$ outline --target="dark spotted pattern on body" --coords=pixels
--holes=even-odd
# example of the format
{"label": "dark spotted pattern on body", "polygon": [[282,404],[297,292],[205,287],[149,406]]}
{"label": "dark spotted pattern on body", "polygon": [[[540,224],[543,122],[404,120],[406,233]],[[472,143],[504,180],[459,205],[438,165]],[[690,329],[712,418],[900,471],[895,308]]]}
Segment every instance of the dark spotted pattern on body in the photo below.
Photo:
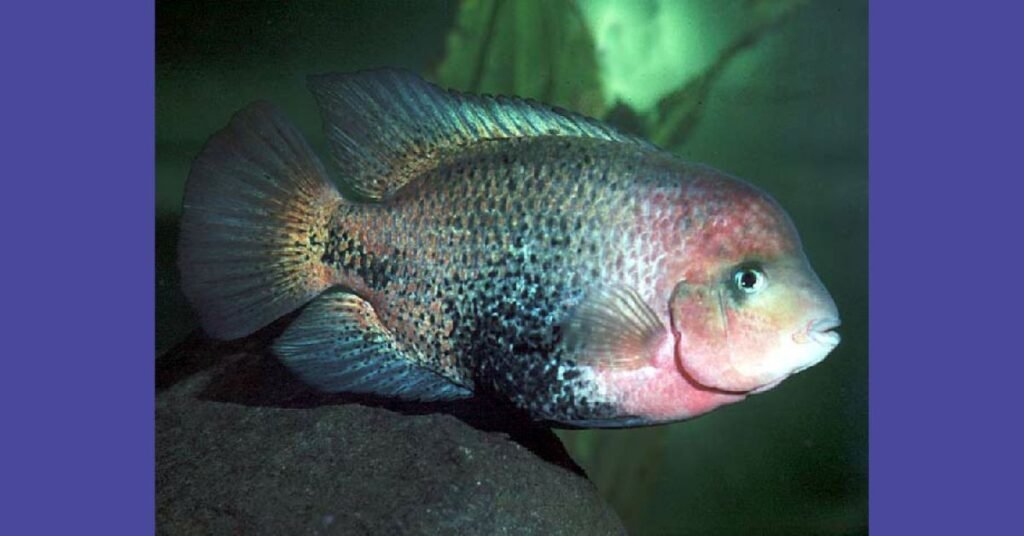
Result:
{"label": "dark spotted pattern on body", "polygon": [[[194,164],[186,186],[179,256],[184,290],[208,333],[223,340],[245,336],[305,305],[273,350],[285,365],[308,383],[328,392],[367,392],[416,400],[452,400],[485,391],[507,399],[536,418],[583,426],[628,426],[688,419],[773,387],[789,375],[819,362],[837,343],[838,310],[802,252],[796,230],[779,205],[755,187],[704,166],[689,164],[597,121],[521,99],[466,95],[440,89],[407,72],[385,70],[310,77],[338,180],[361,200],[342,197],[298,130],[272,105],[257,102],[236,113],[226,128],[213,135]],[[760,288],[738,289],[735,279],[745,269],[762,275]]]}
{"label": "dark spotted pattern on body", "polygon": [[[567,420],[602,419],[614,414],[614,401],[591,381],[589,368],[581,370],[559,344],[561,325],[588,291],[599,285],[626,284],[655,304],[655,277],[665,253],[655,240],[644,240],[645,218],[664,217],[655,206],[654,213],[639,192],[659,192],[662,199],[678,197],[681,162],[622,144],[599,140],[538,138],[479,143],[420,176],[381,204],[342,204],[333,218],[323,261],[336,270],[338,280],[366,296],[404,349],[435,370],[470,388],[496,391],[537,415]],[[670,223],[684,228],[682,219]]]}

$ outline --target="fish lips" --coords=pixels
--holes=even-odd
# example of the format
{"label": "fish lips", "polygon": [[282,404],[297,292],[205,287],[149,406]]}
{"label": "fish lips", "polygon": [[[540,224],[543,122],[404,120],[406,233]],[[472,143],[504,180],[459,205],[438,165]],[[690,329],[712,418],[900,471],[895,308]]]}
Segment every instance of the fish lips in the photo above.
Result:
{"label": "fish lips", "polygon": [[813,342],[830,348],[838,345],[841,340],[841,336],[836,330],[841,324],[840,318],[835,317],[830,317],[810,321],[804,328],[793,335],[793,340],[798,344],[805,344],[809,342]]}
{"label": "fish lips", "polygon": [[793,335],[793,340],[798,344],[807,344],[812,343],[820,345],[826,348],[817,359],[809,361],[778,378],[760,387],[751,390],[749,394],[755,394],[767,391],[779,385],[782,381],[819,363],[841,342],[841,335],[835,330],[842,324],[838,317],[829,317],[810,321],[804,328]]}

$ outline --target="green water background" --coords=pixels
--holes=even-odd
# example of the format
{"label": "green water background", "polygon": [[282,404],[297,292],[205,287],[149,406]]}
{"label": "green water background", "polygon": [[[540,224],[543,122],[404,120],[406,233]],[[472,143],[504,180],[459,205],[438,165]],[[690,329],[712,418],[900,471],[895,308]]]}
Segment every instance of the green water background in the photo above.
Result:
{"label": "green water background", "polygon": [[[841,309],[843,343],[825,362],[791,379],[772,391],[690,422],[639,430],[560,432],[569,449],[635,534],[860,534],[867,527],[867,1],[705,0],[538,2],[483,1],[199,2],[157,1],[157,354],[166,350],[197,326],[178,288],[174,254],[181,195],[191,161],[209,135],[223,126],[234,111],[259,98],[279,104],[324,155],[320,120],[303,80],[307,74],[388,66],[407,68],[451,86],[529,94],[608,119],[659,140],[684,158],[713,165],[763,186],[785,206],[800,229],[808,256]],[[723,52],[760,22],[777,20],[748,46],[719,64]],[[477,54],[484,41],[489,52],[483,63]]]}

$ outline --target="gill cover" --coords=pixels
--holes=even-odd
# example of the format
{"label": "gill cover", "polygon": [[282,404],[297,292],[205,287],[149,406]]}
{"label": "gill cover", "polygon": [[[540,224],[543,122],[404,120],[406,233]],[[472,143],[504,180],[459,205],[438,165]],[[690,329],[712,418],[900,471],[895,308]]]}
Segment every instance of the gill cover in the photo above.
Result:
{"label": "gill cover", "polygon": [[737,393],[756,389],[774,380],[776,375],[774,371],[760,365],[768,365],[765,360],[753,359],[758,348],[745,347],[741,334],[730,332],[731,305],[723,285],[701,285],[684,282],[677,284],[670,303],[673,331],[676,335],[676,358],[684,373],[691,379],[704,386]]}
{"label": "gill cover", "polygon": [[732,346],[730,341],[726,298],[720,285],[708,285],[694,284],[683,281],[676,285],[670,303],[672,329],[676,336],[676,357],[685,374],[698,383],[704,386],[729,391],[743,391],[758,387],[754,384],[748,388],[733,365]]}

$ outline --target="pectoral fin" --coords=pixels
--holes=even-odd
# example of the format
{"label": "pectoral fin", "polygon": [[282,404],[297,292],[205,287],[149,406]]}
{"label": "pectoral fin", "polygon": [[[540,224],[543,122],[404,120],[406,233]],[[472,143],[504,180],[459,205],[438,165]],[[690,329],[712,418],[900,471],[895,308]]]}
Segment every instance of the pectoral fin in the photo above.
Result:
{"label": "pectoral fin", "polygon": [[439,400],[460,398],[470,396],[470,391],[425,366],[410,353],[402,349],[388,329],[382,324],[370,303],[355,294],[339,290],[328,292],[314,300],[275,343],[274,350],[286,365],[304,381],[324,391],[366,393],[412,400]]}
{"label": "pectoral fin", "polygon": [[563,326],[563,342],[573,353],[578,361],[584,363],[608,365],[613,367],[636,368],[648,363],[661,339],[670,334],[657,315],[632,288],[619,286],[600,289],[592,293],[579,305],[574,313]]}

